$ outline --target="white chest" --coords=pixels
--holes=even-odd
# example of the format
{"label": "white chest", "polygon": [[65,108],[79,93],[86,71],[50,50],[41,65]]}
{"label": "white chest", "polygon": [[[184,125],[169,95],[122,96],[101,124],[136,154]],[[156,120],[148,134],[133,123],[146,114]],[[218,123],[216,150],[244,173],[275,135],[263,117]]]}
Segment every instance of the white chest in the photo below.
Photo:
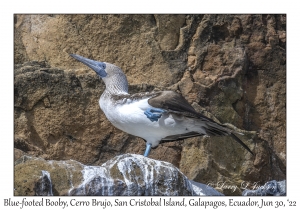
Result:
{"label": "white chest", "polygon": [[132,101],[128,100],[125,102],[121,104],[116,104],[114,103],[110,100],[104,100],[100,98],[100,99],[99,103],[101,108],[110,122],[118,128],[129,133],[130,133],[129,130],[131,130],[133,126],[135,128],[141,124],[144,125],[146,124],[149,125],[151,121],[145,116],[144,111],[149,108],[151,107],[148,103],[148,98],[145,99]]}

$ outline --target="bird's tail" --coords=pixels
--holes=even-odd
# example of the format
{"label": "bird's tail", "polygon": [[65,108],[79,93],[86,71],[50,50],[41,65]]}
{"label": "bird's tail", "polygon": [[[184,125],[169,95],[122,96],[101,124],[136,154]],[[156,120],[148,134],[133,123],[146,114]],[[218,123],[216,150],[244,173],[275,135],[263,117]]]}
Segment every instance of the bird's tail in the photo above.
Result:
{"label": "bird's tail", "polygon": [[217,123],[216,122],[212,123],[210,122],[206,124],[208,125],[208,126],[204,128],[207,134],[207,135],[214,136],[226,136],[230,135],[232,138],[240,144],[248,151],[253,155],[255,154],[250,150],[248,146],[235,135],[232,130],[225,126]]}
{"label": "bird's tail", "polygon": [[241,141],[234,133],[231,133],[231,135],[233,138],[235,140],[240,144],[248,151],[253,155],[255,154],[250,150],[248,146]]}

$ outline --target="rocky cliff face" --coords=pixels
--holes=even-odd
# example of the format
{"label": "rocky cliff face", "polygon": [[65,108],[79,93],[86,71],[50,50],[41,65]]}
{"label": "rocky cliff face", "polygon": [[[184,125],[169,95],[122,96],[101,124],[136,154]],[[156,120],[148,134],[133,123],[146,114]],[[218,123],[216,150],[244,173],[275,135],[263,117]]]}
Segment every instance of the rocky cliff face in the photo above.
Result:
{"label": "rocky cliff face", "polygon": [[[16,158],[25,153],[51,160],[66,160],[73,159],[89,165],[100,165],[118,155],[127,153],[142,154],[145,144],[142,139],[131,136],[116,129],[107,121],[98,104],[99,97],[104,89],[104,85],[91,70],[71,58],[68,54],[75,53],[92,59],[113,63],[121,67],[129,80],[131,93],[145,91],[168,89],[180,92],[198,111],[223,123],[230,123],[243,130],[245,136],[239,136],[255,153],[254,158],[229,138],[198,137],[182,141],[163,143],[150,152],[150,158],[167,161],[178,167],[189,179],[204,183],[212,183],[225,182],[229,184],[239,184],[244,181],[264,183],[272,179],[280,180],[285,179],[286,157],[286,26],[285,15],[15,15],[15,110],[15,154]],[[218,189],[225,194],[233,194],[230,190]]]}

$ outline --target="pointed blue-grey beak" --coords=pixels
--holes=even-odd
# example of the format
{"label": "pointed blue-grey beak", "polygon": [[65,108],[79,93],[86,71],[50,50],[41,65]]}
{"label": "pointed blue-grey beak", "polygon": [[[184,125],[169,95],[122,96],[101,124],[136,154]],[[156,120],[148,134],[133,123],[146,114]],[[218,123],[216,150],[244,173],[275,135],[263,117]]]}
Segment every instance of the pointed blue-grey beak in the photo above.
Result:
{"label": "pointed blue-grey beak", "polygon": [[106,65],[104,62],[95,61],[81,56],[79,55],[74,54],[70,54],[70,56],[81,62],[89,67],[93,70],[101,77],[105,77],[107,76],[107,72],[105,71]]}

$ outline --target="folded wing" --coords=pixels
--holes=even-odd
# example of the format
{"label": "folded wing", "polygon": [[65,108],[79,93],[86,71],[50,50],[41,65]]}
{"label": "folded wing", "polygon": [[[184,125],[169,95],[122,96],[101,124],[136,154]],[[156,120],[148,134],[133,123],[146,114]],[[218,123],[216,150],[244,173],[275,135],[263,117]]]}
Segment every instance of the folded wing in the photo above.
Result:
{"label": "folded wing", "polygon": [[[147,101],[152,107],[163,109],[171,113],[175,113],[183,115],[187,117],[196,118],[204,122],[207,126],[202,128],[205,129],[207,135],[214,136],[225,136],[229,135],[240,144],[248,151],[253,154],[251,150],[235,135],[234,135],[233,131],[225,126],[220,124],[205,116],[197,112],[187,101],[182,95],[173,91],[161,91],[156,94]],[[188,132],[184,134],[168,136],[162,139],[162,141],[179,140],[192,137],[204,135],[196,132]]]}

